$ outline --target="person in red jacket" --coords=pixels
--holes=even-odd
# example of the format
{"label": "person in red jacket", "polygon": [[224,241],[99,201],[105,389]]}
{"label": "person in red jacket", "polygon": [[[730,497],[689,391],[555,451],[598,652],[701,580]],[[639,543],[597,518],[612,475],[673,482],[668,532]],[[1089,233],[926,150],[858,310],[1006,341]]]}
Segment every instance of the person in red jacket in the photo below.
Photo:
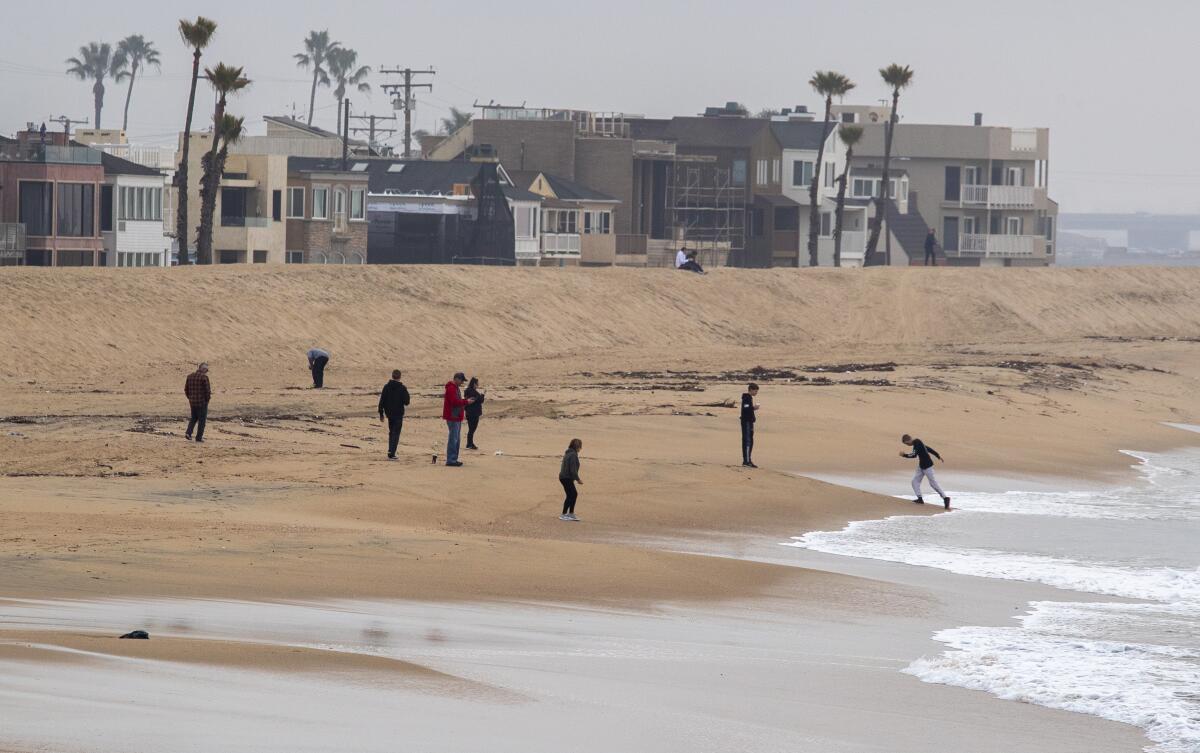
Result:
{"label": "person in red jacket", "polygon": [[446,465],[452,467],[460,467],[464,464],[458,460],[459,456],[462,424],[465,418],[466,407],[474,402],[474,398],[464,398],[461,393],[462,384],[466,381],[465,373],[459,372],[454,375],[453,379],[446,384],[444,397],[443,416],[448,428],[448,438],[446,454]]}

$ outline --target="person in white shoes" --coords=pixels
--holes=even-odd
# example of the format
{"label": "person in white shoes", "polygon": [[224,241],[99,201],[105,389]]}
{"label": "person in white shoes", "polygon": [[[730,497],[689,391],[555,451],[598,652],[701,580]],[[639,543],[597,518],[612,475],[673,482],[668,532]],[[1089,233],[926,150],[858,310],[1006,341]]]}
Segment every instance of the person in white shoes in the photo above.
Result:
{"label": "person in white shoes", "polygon": [[559,479],[566,494],[561,515],[559,519],[565,521],[576,522],[580,520],[573,514],[578,494],[576,488],[576,484],[582,485],[579,475],[580,462],[579,457],[579,452],[582,448],[582,441],[577,438],[571,440],[562,460],[560,468]]}

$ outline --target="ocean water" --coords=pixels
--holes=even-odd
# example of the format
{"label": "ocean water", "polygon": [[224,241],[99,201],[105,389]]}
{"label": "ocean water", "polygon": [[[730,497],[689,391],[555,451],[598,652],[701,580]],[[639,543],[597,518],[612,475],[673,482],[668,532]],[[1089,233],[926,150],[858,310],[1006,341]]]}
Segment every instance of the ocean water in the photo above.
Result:
{"label": "ocean water", "polygon": [[[964,626],[942,630],[933,637],[948,647],[940,655],[921,658],[903,671],[923,680],[990,692],[998,697],[1099,716],[1142,727],[1153,742],[1153,753],[1200,753],[1200,448],[1164,453],[1126,453],[1136,460],[1139,480],[1122,488],[1088,492],[952,493],[956,509],[952,514],[854,523],[842,531],[809,533],[788,544],[827,553],[900,562],[974,576],[1035,582],[1098,595],[1095,602],[1035,601],[1010,627]],[[946,471],[940,481],[950,491],[953,487],[953,474]]]}

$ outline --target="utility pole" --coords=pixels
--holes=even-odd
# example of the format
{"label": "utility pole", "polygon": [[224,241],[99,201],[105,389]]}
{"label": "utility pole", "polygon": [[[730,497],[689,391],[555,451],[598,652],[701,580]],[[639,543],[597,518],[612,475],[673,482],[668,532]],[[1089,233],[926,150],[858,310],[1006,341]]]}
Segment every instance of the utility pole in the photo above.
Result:
{"label": "utility pole", "polygon": [[342,112],[343,116],[341,125],[342,129],[343,144],[342,159],[342,168],[343,172],[348,169],[349,133],[350,111],[350,101],[347,96],[342,103]]}
{"label": "utility pole", "polygon": [[52,116],[48,119],[52,122],[60,123],[64,129],[64,133],[69,140],[72,125],[88,125],[88,119],[76,120],[64,115],[65,116]]}
{"label": "utility pole", "polygon": [[394,122],[397,120],[396,116],[358,115],[352,115],[351,119],[357,121],[365,121],[370,125],[364,126],[354,126],[349,129],[350,133],[356,134],[364,132],[368,134],[368,144],[371,148],[375,148],[377,141],[377,137],[384,136],[389,136],[395,133],[397,129],[393,128],[379,128],[376,123],[390,121]]}
{"label": "utility pole", "polygon": [[413,83],[414,76],[428,75],[432,76],[437,74],[432,68],[417,70],[409,68],[380,68],[379,73],[386,75],[397,75],[403,77],[403,83],[383,84],[381,88],[393,96],[393,108],[397,110],[401,108],[395,106],[396,94],[403,91],[404,129],[404,140],[403,155],[406,159],[411,157],[411,137],[412,129],[411,125],[413,105],[412,90],[424,88],[432,90],[433,86],[431,82],[423,83]]}

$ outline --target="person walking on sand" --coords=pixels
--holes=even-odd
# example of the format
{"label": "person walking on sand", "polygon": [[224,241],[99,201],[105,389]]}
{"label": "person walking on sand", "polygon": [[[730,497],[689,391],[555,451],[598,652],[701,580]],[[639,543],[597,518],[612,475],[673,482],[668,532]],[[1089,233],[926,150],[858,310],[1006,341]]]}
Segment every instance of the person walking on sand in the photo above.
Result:
{"label": "person walking on sand", "polygon": [[754,432],[756,420],[756,413],[760,406],[755,401],[760,386],[751,382],[747,387],[747,392],[743,393],[741,400],[740,417],[742,444],[743,466],[751,468],[757,468],[752,459],[752,454],[754,443]]}
{"label": "person walking on sand", "polygon": [[209,368],[207,363],[200,363],[195,371],[186,378],[184,392],[189,402],[191,411],[190,418],[185,435],[185,439],[192,440],[195,429],[195,442],[203,442],[203,436],[206,424],[208,407],[211,397],[211,387],[208,375]]}
{"label": "person walking on sand", "polygon": [[393,370],[391,378],[381,391],[378,406],[379,415],[381,424],[386,418],[389,429],[388,460],[396,460],[396,454],[406,408],[410,403],[410,395],[406,387],[401,381],[402,372],[398,370]]}
{"label": "person walking on sand", "polygon": [[459,461],[462,422],[465,417],[465,409],[474,403],[474,398],[464,398],[461,394],[462,385],[466,380],[465,374],[458,372],[445,386],[443,416],[448,428],[448,436],[445,465],[451,467],[460,467],[464,464]]}
{"label": "person walking on sand", "polygon": [[924,264],[927,266],[936,266],[936,245],[937,243],[935,229],[929,228],[924,244]]}
{"label": "person walking on sand", "polygon": [[463,395],[467,398],[475,401],[466,407],[466,418],[468,429],[466,448],[470,450],[476,450],[480,449],[474,444],[474,439],[483,410],[483,404],[486,398],[485,393],[479,387],[479,381],[478,377],[472,377]]}
{"label": "person walking on sand", "polygon": [[934,463],[931,455],[944,463],[943,459],[938,452],[924,443],[921,439],[905,434],[902,438],[902,444],[912,448],[911,453],[900,452],[901,457],[911,459],[918,459],[918,469],[912,480],[912,487],[917,499],[913,501],[917,504],[924,504],[922,492],[922,479],[928,479],[931,487],[941,496],[946,510],[950,509],[951,498],[945,494],[936,480],[933,469]]}
{"label": "person walking on sand", "polygon": [[579,475],[580,462],[579,453],[583,445],[580,439],[576,438],[571,440],[562,460],[559,475],[559,480],[565,491],[565,496],[562,513],[558,519],[570,522],[579,522],[579,518],[575,517],[574,510],[578,495],[576,488],[576,484],[582,485]]}
{"label": "person walking on sand", "polygon": [[324,370],[330,359],[329,353],[321,348],[313,347],[307,353],[307,357],[313,380],[313,387],[317,389],[323,388],[323,384]]}

